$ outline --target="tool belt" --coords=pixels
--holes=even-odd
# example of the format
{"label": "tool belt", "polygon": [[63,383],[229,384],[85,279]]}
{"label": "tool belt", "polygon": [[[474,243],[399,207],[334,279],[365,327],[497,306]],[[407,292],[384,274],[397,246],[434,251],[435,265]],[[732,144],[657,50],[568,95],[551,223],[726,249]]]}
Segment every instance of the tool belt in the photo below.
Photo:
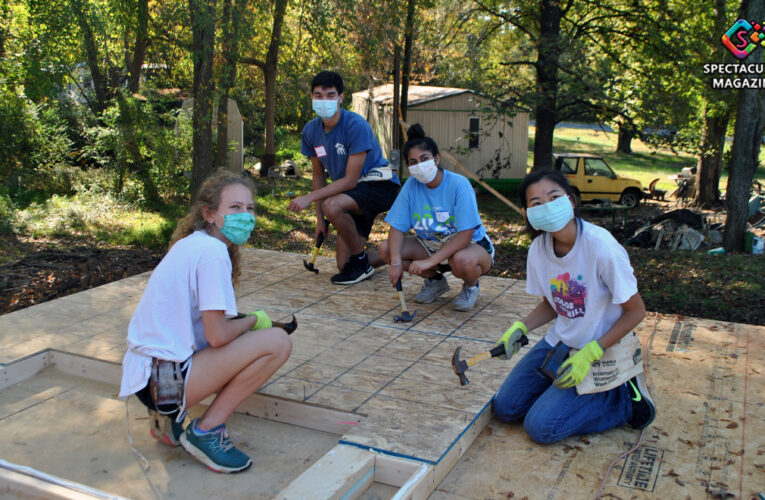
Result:
{"label": "tool belt", "polygon": [[156,409],[158,413],[167,415],[175,413],[183,406],[184,400],[184,376],[182,372],[182,363],[152,358],[152,364],[150,386],[150,393]]}
{"label": "tool belt", "polygon": [[380,181],[391,180],[393,176],[393,172],[390,166],[383,167],[376,167],[369,170],[364,176],[359,178],[358,182],[367,182]]}
{"label": "tool belt", "polygon": [[[606,350],[600,359],[592,363],[590,370],[582,382],[576,385],[577,394],[581,395],[607,391],[625,383],[632,378],[643,372],[643,354],[640,341],[636,333],[632,331]],[[578,349],[570,349],[570,356],[575,353]]]}

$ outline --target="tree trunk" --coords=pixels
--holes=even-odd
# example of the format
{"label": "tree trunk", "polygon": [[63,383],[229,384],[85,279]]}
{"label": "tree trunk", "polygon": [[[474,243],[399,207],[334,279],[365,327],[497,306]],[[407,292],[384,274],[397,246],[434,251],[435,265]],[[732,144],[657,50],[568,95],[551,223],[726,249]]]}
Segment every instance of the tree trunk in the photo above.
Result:
{"label": "tree trunk", "polygon": [[212,113],[213,91],[212,86],[215,27],[215,0],[189,0],[192,31],[192,43],[194,71],[193,84],[193,91],[194,103],[192,121],[193,132],[192,139],[192,197],[196,200],[196,195],[202,183],[212,170]]}
{"label": "tree trunk", "polygon": [[128,90],[132,93],[137,93],[140,89],[140,81],[142,68],[145,58],[146,49],[148,44],[148,29],[149,13],[148,0],[138,0],[136,12],[137,16],[136,21],[136,34],[135,45],[133,49],[133,54],[128,69],[129,76],[128,81]]}
{"label": "tree trunk", "polygon": [[537,43],[537,60],[536,64],[538,101],[535,112],[535,135],[533,169],[552,168],[553,164],[553,143],[554,129],[557,122],[557,102],[559,58],[560,53],[559,42],[560,23],[562,16],[562,12],[559,2],[555,0],[541,0],[540,5],[540,33]]}
{"label": "tree trunk", "polygon": [[[697,165],[697,188],[693,204],[700,207],[713,207],[720,204],[719,182],[722,169],[722,158],[725,141],[725,136],[732,109],[732,102],[729,96],[731,92],[710,89],[706,89],[702,94],[704,101],[704,127],[702,131],[702,140]],[[723,33],[727,26],[727,18],[726,0],[715,0],[714,13],[714,33]],[[710,60],[721,63],[732,58],[720,43],[714,46]]]}
{"label": "tree trunk", "polygon": [[634,129],[630,126],[624,123],[619,123],[618,132],[618,139],[616,151],[621,153],[628,154],[632,154],[631,142],[635,134]]}
{"label": "tree trunk", "polygon": [[[226,167],[228,148],[228,108],[227,104],[231,88],[233,88],[236,78],[236,63],[238,55],[238,28],[239,22],[232,22],[232,5],[231,0],[224,0],[221,23],[223,27],[223,61],[221,66],[218,89],[217,132],[217,140],[215,160],[215,167]],[[237,8],[233,18],[240,20],[246,0],[238,0]]]}
{"label": "tree trunk", "polygon": [[[753,177],[758,165],[758,159],[763,132],[765,105],[765,89],[741,88],[738,95],[736,120],[726,197],[727,201],[727,217],[723,244],[726,251],[742,251],[744,247],[744,237],[748,216],[748,201],[751,190]],[[742,0],[739,17],[743,19],[762,19],[765,14],[765,0]],[[758,50],[755,56],[746,62],[762,62],[762,54]]]}
{"label": "tree trunk", "polygon": [[402,116],[405,122],[407,118],[408,92],[411,76],[411,69],[414,29],[414,24],[415,0],[408,0],[405,30],[404,55],[401,82],[402,80],[401,91],[400,105]]}
{"label": "tree trunk", "polygon": [[720,205],[720,197],[719,184],[726,131],[730,115],[729,111],[721,116],[712,116],[707,105],[705,112],[704,128],[702,132],[702,139],[701,150],[697,166],[697,190],[694,205],[701,207],[712,207]]}
{"label": "tree trunk", "polygon": [[270,43],[263,69],[264,73],[266,106],[265,107],[265,151],[261,163],[261,176],[268,176],[269,171],[275,164],[275,117],[276,95],[276,81],[278,66],[278,58],[284,17],[289,0],[275,0],[274,5],[273,24]]}
{"label": "tree trunk", "polygon": [[91,27],[88,21],[83,5],[82,0],[72,0],[71,5],[83,37],[82,41],[85,49],[87,62],[93,83],[96,96],[96,106],[95,113],[99,114],[106,108],[109,95],[107,80],[99,65],[100,57],[98,53],[97,43]]}

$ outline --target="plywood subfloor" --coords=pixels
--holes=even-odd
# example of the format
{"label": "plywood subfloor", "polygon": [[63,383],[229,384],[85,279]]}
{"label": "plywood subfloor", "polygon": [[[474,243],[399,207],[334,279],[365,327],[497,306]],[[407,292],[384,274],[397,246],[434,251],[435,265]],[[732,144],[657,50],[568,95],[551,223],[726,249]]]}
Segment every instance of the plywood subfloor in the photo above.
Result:
{"label": "plywood subfloor", "polygon": [[[449,277],[452,290],[430,306],[411,302],[422,281],[406,277],[404,288],[410,310],[418,309],[415,322],[393,323],[393,316],[400,313],[397,295],[388,282],[385,267],[371,279],[350,287],[332,286],[328,277],[335,272],[333,260],[318,258],[319,275],[303,270],[304,255],[247,249],[239,297],[240,312],[263,307],[275,320],[297,315],[300,326],[293,336],[293,355],[260,392],[365,415],[361,423],[341,437],[339,441],[436,464],[475,417],[484,410],[506,374],[517,361],[489,360],[469,370],[470,385],[461,388],[449,365],[454,348],[462,346],[465,357],[485,351],[509,324],[528,313],[538,302],[524,293],[524,282],[497,278],[482,278],[480,300],[473,311],[465,313],[451,310],[461,283]],[[650,371],[660,415],[646,434],[646,446],[613,471],[606,490],[621,498],[694,498],[725,490],[741,498],[764,489],[763,401],[763,328],[663,316],[652,342]],[[637,439],[638,433],[623,428],[546,447],[533,444],[518,427],[492,424],[470,453],[435,492],[435,498],[496,498],[513,492],[517,498],[586,498],[597,490],[608,463]],[[121,361],[127,325],[149,275],[144,274],[0,317],[0,364],[50,347],[117,362]],[[651,316],[639,328],[642,340],[647,343],[654,324]],[[535,342],[543,332],[535,332],[530,341]]]}
{"label": "plywood subfloor", "polygon": [[135,447],[149,460],[150,468],[146,473],[128,447],[125,419],[125,404],[114,397],[115,386],[68,375],[54,368],[48,368],[34,376],[0,391],[0,457],[9,462],[29,467],[109,493],[135,499],[166,498],[272,498],[296,477],[336,445],[339,436],[235,413],[230,420],[232,435],[238,446],[253,458],[252,473],[222,475],[210,473],[180,447],[174,448],[158,443],[149,436],[146,410],[134,397],[129,401],[130,423]]}
{"label": "plywood subfloor", "polygon": [[[603,498],[654,498],[675,499],[724,498],[754,499],[765,490],[765,418],[763,412],[765,401],[765,328],[753,326],[659,315],[651,317],[640,326],[641,339],[650,342],[649,371],[658,412],[655,423],[646,430],[643,446],[615,465],[603,491]],[[520,426],[503,424],[495,419],[485,429],[465,455],[432,495],[431,499],[540,498],[552,499],[591,498],[597,492],[611,462],[637,442],[640,433],[626,428],[612,430],[601,434],[567,439],[555,445],[540,446],[531,441]],[[651,342],[655,319],[657,329]]]}
{"label": "plywood subfloor", "polygon": [[[486,407],[502,379],[496,372],[497,364],[476,366],[469,375],[472,384],[462,388],[451,369],[451,356],[456,346],[462,346],[465,357],[487,350],[506,326],[528,312],[536,302],[524,294],[522,282],[490,277],[481,280],[481,296],[473,312],[458,312],[451,309],[461,284],[451,277],[452,290],[432,305],[409,304],[411,310],[418,309],[415,322],[394,324],[393,317],[401,312],[398,297],[388,281],[385,269],[355,286],[333,286],[328,279],[334,271],[334,262],[322,257],[317,262],[321,274],[308,273],[303,266],[304,255],[246,249],[238,301],[240,312],[263,308],[275,319],[286,319],[296,314],[300,326],[292,336],[295,347],[289,360],[259,392],[360,414],[367,417],[354,429],[342,437],[342,442],[436,464],[463,431]],[[48,347],[111,361],[121,362],[127,325],[147,280],[148,273],[0,317],[0,362],[8,362]],[[421,288],[421,279],[407,278],[403,286],[409,299]],[[515,360],[503,364],[508,370]]]}

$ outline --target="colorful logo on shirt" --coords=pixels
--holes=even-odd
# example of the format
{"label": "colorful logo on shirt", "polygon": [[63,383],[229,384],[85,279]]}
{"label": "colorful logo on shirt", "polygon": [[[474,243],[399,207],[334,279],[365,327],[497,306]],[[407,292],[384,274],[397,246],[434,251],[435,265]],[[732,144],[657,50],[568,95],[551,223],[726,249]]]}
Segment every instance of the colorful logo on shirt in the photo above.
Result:
{"label": "colorful logo on shirt", "polygon": [[[439,239],[445,236],[456,232],[455,219],[448,212],[439,210],[427,204],[423,206],[423,215],[416,212],[411,215],[414,221],[413,228],[417,231],[428,233],[432,233]],[[435,217],[432,213],[435,212]]]}
{"label": "colorful logo on shirt", "polygon": [[342,156],[346,155],[346,151],[343,144],[338,142],[338,143],[335,144],[336,152],[338,155]]}
{"label": "colorful logo on shirt", "polygon": [[554,305],[557,312],[561,315],[571,319],[585,316],[585,311],[586,287],[581,284],[582,278],[580,274],[576,280],[570,278],[569,272],[550,280],[550,284]]}

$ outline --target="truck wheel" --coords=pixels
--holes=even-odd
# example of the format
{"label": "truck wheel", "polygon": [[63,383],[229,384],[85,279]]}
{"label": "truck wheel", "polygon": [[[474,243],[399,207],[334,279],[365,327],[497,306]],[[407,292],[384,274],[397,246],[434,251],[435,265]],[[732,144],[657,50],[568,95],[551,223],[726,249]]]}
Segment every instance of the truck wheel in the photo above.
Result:
{"label": "truck wheel", "polygon": [[623,192],[620,199],[620,204],[628,207],[632,208],[636,207],[639,202],[642,196],[637,190],[632,189],[628,189]]}

